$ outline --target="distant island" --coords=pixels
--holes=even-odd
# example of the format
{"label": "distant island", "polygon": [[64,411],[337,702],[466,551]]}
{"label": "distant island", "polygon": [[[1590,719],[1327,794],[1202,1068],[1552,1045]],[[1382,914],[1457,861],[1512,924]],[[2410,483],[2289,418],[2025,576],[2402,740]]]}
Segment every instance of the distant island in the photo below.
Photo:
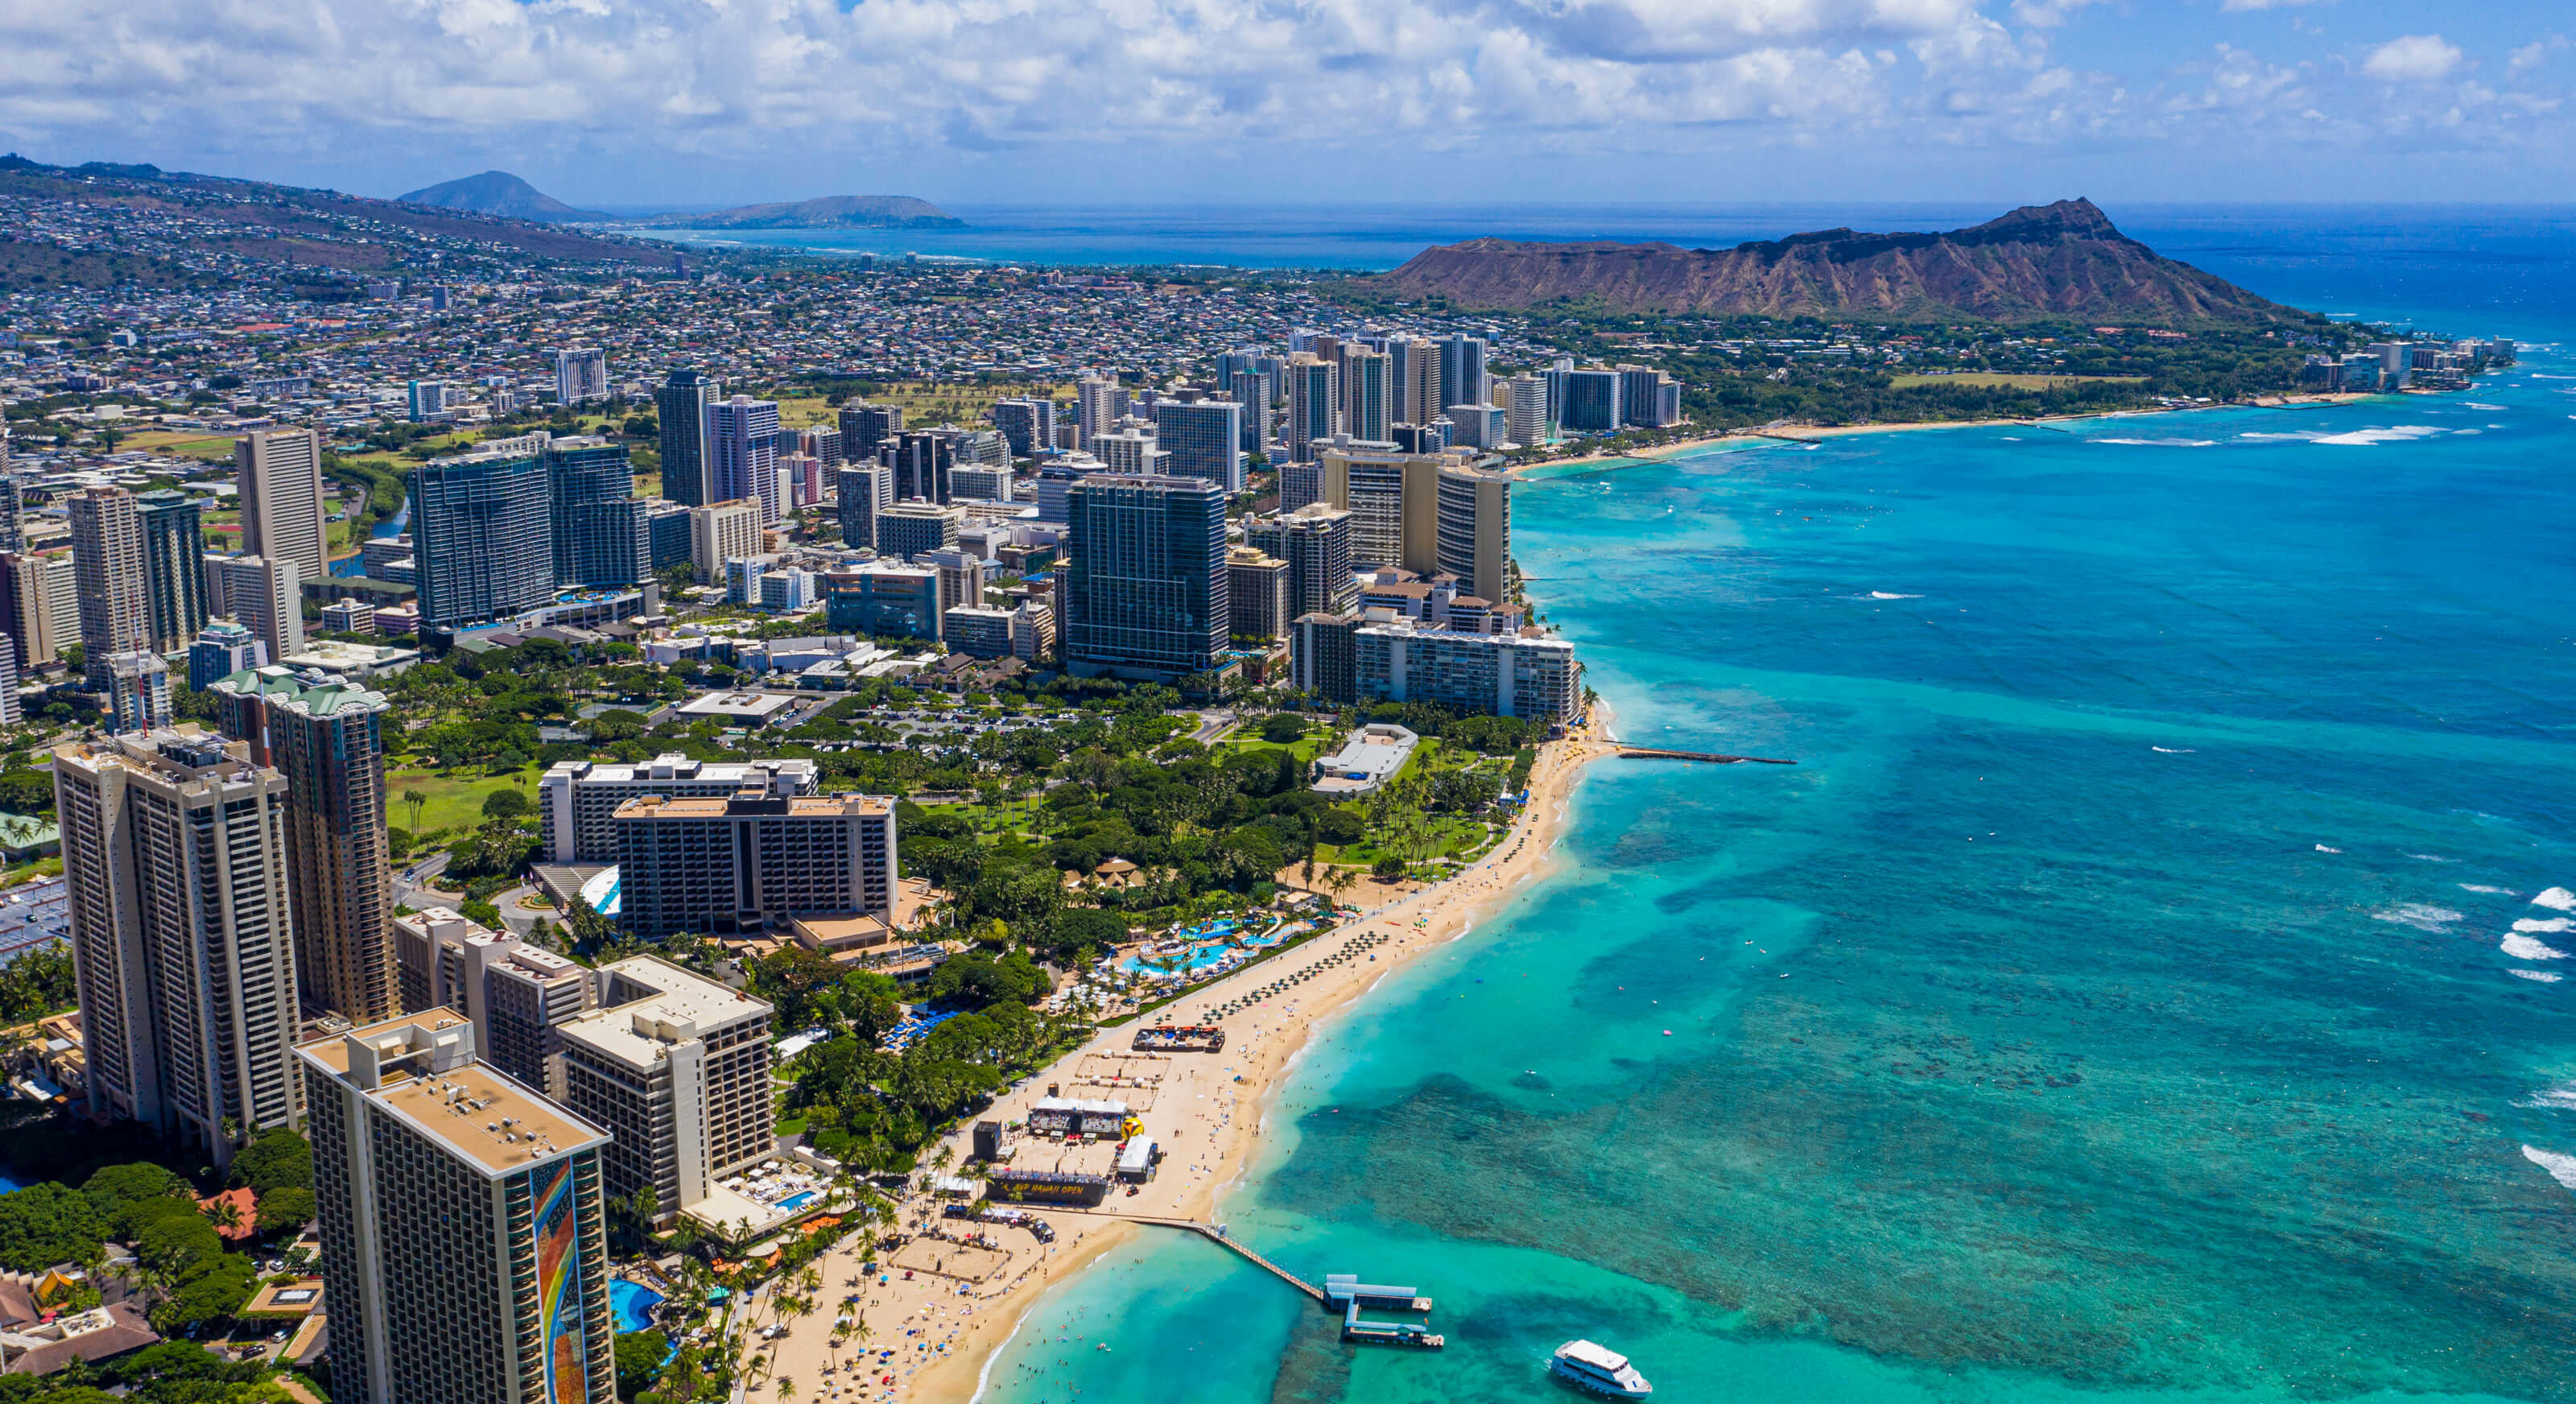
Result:
{"label": "distant island", "polygon": [[522,178],[506,172],[495,170],[430,186],[398,196],[399,202],[470,211],[484,214],[543,222],[607,222],[613,217],[599,212],[582,210],[540,192]]}
{"label": "distant island", "polygon": [[1376,293],[1410,299],[1438,296],[1461,308],[1527,311],[1556,305],[1604,311],[1831,318],[1861,316],[1897,321],[1978,320],[2009,323],[2064,319],[2201,323],[2307,323],[2312,315],[2275,303],[2127,237],[2088,199],[2021,208],[1979,226],[1942,233],[1867,233],[1838,228],[1720,250],[1683,248],[1669,243],[1545,243],[1486,238],[1427,249],[1391,272],[1355,282]]}
{"label": "distant island", "polygon": [[841,228],[850,229],[956,229],[968,226],[928,201],[908,196],[858,196],[844,195],[790,202],[759,204],[697,214],[679,213],[645,217],[626,222],[640,227],[711,229]]}

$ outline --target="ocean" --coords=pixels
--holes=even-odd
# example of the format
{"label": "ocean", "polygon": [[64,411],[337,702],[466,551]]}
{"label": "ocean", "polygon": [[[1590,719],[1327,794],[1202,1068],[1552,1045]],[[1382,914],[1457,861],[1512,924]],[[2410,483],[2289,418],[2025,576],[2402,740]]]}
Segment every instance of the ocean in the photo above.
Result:
{"label": "ocean", "polygon": [[1271,1141],[1220,1210],[1236,1234],[1292,1270],[1414,1284],[1437,1301],[1438,1354],[1342,1346],[1333,1320],[1210,1245],[1153,1230],[1042,1299],[988,1374],[994,1404],[1514,1401],[1571,1398],[1543,1373],[1555,1345],[1585,1335],[1630,1354],[1664,1399],[1966,1404],[2323,1399],[2576,1401],[2576,980],[2576,914],[2533,900],[2576,879],[2576,239],[2549,212],[2419,212],[2369,221],[2222,211],[2166,215],[2167,248],[2293,304],[2526,341],[2523,363],[2461,395],[1871,436],[1555,471],[1517,492],[1515,545],[1546,619],[1576,641],[1627,739],[1798,760],[1795,768],[1602,761],[1578,789],[1560,870],[1479,931],[1425,958],[1325,1025],[1269,1115]]}

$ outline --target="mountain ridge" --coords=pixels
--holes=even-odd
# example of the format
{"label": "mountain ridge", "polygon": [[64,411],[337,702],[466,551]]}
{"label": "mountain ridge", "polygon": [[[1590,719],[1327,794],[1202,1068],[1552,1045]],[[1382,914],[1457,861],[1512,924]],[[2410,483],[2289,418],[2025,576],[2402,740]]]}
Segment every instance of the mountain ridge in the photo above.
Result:
{"label": "mountain ridge", "polygon": [[1718,249],[1688,249],[1666,242],[1632,244],[1604,241],[1556,244],[1484,238],[1426,249],[1389,273],[1353,280],[1362,287],[1411,299],[1441,294],[1460,306],[1513,311],[1591,301],[1616,311],[1784,316],[1874,316],[1903,322],[1962,317],[1994,321],[2142,317],[2189,322],[2308,321],[2314,315],[2273,302],[2216,276],[2162,255],[2122,232],[2087,198],[2019,208],[1982,224],[1944,232],[1867,233],[1840,227]]}
{"label": "mountain ridge", "polygon": [[376,220],[419,235],[501,245],[532,257],[670,267],[679,252],[645,240],[564,228],[556,224],[233,177],[164,170],[154,165],[95,162],[59,167],[13,153],[0,157],[0,192],[85,200],[124,199],[188,210],[199,216],[240,227],[245,250],[288,262],[306,262],[353,270],[385,267],[391,253],[382,246],[318,242],[302,236],[326,233],[332,219]]}
{"label": "mountain ridge", "polygon": [[579,209],[539,191],[518,175],[492,169],[475,175],[442,182],[395,197],[398,202],[544,222],[608,222],[612,216]]}

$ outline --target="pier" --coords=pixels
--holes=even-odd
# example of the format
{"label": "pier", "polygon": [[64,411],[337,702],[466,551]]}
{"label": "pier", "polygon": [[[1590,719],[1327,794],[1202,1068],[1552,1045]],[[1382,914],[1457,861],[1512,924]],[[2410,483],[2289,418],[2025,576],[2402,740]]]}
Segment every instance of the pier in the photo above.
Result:
{"label": "pier", "polygon": [[1754,763],[1776,765],[1795,765],[1795,760],[1773,758],[1706,753],[1622,745],[1617,748],[1619,756],[1626,759],[1669,759],[1719,764]]}
{"label": "pier", "polygon": [[1432,1299],[1419,1295],[1414,1287],[1363,1284],[1353,1274],[1330,1274],[1321,1290],[1223,1232],[1219,1226],[1197,1220],[1116,1214],[1127,1221],[1192,1231],[1222,1246],[1277,1277],[1328,1310],[1339,1307],[1343,1318],[1341,1332],[1343,1340],[1438,1349],[1444,1347],[1446,1338],[1417,1323],[1366,1320],[1359,1315],[1364,1306],[1390,1310],[1426,1313],[1432,1309]]}
{"label": "pier", "polygon": [[1230,1250],[1279,1278],[1319,1304],[1329,1305],[1326,1293],[1240,1242],[1232,1239],[1215,1225],[1197,1220],[1124,1215],[1118,1215],[1132,1222],[1158,1225],[1196,1233]]}

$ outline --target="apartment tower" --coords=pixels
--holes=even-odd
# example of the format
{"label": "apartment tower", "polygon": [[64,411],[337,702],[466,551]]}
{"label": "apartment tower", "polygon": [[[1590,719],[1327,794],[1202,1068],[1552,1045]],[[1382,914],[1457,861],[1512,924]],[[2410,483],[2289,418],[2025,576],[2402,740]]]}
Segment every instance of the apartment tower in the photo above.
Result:
{"label": "apartment tower", "polygon": [[650,1190],[656,1223],[701,1205],[726,1175],[776,1152],[769,1035],[773,1006],[652,957],[633,957],[603,966],[591,975],[599,989],[599,1008],[560,1027],[566,1106],[614,1133],[602,1159],[606,1193],[631,1202]]}
{"label": "apartment tower", "polygon": [[226,735],[247,745],[253,763],[273,767],[288,777],[287,860],[292,880],[299,992],[307,1010],[363,1023],[392,1016],[403,1008],[392,941],[388,811],[381,726],[389,705],[384,695],[321,675],[274,665],[235,674],[213,685],[219,725]]}
{"label": "apartment tower", "polygon": [[276,770],[250,764],[247,748],[188,726],[55,747],[55,784],[71,942],[84,1029],[89,1117],[96,1123],[132,1119],[201,1149],[218,1165],[228,1164],[236,1146],[262,1130],[300,1124],[299,1094],[291,1053],[297,1029],[295,946],[286,857],[288,780]]}
{"label": "apartment tower", "polygon": [[607,362],[604,350],[597,348],[568,348],[556,352],[557,391],[558,403],[567,407],[608,399],[610,395]]}
{"label": "apartment tower", "polygon": [[557,584],[580,587],[619,586],[642,582],[652,575],[652,542],[649,504],[635,496],[633,474],[627,448],[595,436],[555,438],[543,452],[549,479],[552,527],[552,556]]}
{"label": "apartment tower", "polygon": [[708,488],[712,501],[749,500],[759,503],[761,525],[780,522],[791,504],[781,498],[777,469],[777,440],[780,424],[777,402],[738,395],[707,405]]}
{"label": "apartment tower", "polygon": [[143,550],[147,624],[152,650],[166,654],[187,648],[204,627],[209,615],[204,592],[204,551],[200,504],[197,498],[175,491],[141,493],[136,499]]}
{"label": "apartment tower", "polygon": [[508,617],[548,604],[556,594],[549,475],[545,462],[535,455],[488,454],[433,461],[409,473],[420,619],[423,626],[443,628]]}
{"label": "apartment tower", "polygon": [[441,1006],[464,1013],[475,1029],[477,1044],[486,1060],[521,1084],[559,1099],[564,1093],[561,1027],[598,1006],[593,972],[566,957],[525,942],[511,933],[492,931],[440,905],[395,917],[394,940],[404,1010],[414,1012]]}
{"label": "apartment tower", "polygon": [[219,611],[230,615],[262,642],[270,662],[303,653],[305,637],[300,595],[300,566],[290,561],[273,561],[257,556],[210,557],[206,572],[215,586],[209,593],[220,599]]}
{"label": "apartment tower", "polygon": [[700,584],[721,583],[725,577],[725,561],[761,554],[762,536],[761,508],[756,501],[728,499],[691,509],[691,558]]}
{"label": "apartment tower", "polygon": [[305,427],[254,431],[235,441],[235,459],[241,508],[242,552],[268,559],[294,562],[304,579],[321,580],[327,573],[327,496],[322,473],[322,441],[319,432]]}
{"label": "apartment tower", "polygon": [[1288,564],[1289,619],[1308,613],[1341,614],[1354,609],[1360,589],[1351,569],[1350,512],[1321,503],[1315,503],[1271,517],[1248,519],[1244,524],[1246,544]]}
{"label": "apartment tower", "polygon": [[720,394],[716,380],[693,370],[673,370],[655,393],[660,439],[661,497],[693,508],[722,498],[710,494],[707,476],[708,450],[708,409]]}
{"label": "apartment tower", "polygon": [[108,659],[115,654],[150,649],[149,615],[140,514],[133,494],[114,486],[92,486],[70,497],[68,508],[78,591],[79,639],[84,651],[84,674],[93,689],[105,687]]}
{"label": "apartment tower", "polygon": [[1095,474],[1073,485],[1068,495],[1072,551],[1060,575],[1063,649],[1069,668],[1086,677],[1103,673],[1165,681],[1211,669],[1229,647],[1231,611],[1225,566],[1225,495],[1219,485],[1199,479],[1154,475]]}

